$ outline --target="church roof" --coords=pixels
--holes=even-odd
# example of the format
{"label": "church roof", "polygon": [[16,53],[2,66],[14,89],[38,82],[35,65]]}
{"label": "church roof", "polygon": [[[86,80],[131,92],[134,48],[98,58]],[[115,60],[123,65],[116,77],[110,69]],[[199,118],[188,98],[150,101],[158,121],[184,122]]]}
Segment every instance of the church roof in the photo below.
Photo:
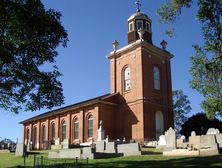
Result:
{"label": "church roof", "polygon": [[128,21],[130,21],[136,19],[141,19],[144,20],[142,19],[149,20],[150,20],[148,16],[144,13],[140,12],[136,11],[138,12],[133,13],[129,18]]}
{"label": "church roof", "polygon": [[25,123],[33,121],[47,117],[52,116],[56,114],[59,114],[65,111],[70,110],[74,108],[76,108],[89,105],[97,103],[113,96],[119,94],[117,93],[109,94],[111,93],[100,96],[90,99],[77,103],[70,105],[57,109],[49,111],[33,117],[26,120],[20,122],[20,124],[25,124]]}

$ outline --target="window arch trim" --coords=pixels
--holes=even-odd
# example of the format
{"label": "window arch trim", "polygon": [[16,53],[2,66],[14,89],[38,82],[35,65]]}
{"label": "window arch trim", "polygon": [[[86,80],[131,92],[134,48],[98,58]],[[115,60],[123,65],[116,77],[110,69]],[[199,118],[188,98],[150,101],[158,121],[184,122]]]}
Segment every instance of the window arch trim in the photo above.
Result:
{"label": "window arch trim", "polygon": [[131,69],[130,65],[125,65],[123,68],[122,72],[123,80],[123,88],[124,92],[127,92],[131,90]]}
{"label": "window arch trim", "polygon": [[61,122],[61,141],[63,142],[64,139],[66,139],[66,122],[67,121],[63,120]]}
{"label": "window arch trim", "polygon": [[90,114],[87,116],[87,120],[88,132],[88,138],[92,138],[93,136],[93,116],[94,115]]}
{"label": "window arch trim", "polygon": [[73,140],[78,140],[79,138],[79,122],[78,117],[74,117],[73,120]]}

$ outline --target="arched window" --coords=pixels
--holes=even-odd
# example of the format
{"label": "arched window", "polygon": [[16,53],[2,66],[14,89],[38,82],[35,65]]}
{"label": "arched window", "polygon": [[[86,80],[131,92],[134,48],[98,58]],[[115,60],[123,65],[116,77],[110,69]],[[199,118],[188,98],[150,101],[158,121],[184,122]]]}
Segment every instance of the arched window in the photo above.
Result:
{"label": "arched window", "polygon": [[42,143],[46,142],[45,141],[46,136],[46,132],[45,125],[43,125],[42,128]]}
{"label": "arched window", "polygon": [[34,127],[33,132],[33,140],[34,142],[32,143],[37,144],[37,129],[38,128]]}
{"label": "arched window", "polygon": [[124,90],[126,91],[130,90],[131,86],[130,77],[130,68],[128,67],[126,67],[124,71]]}
{"label": "arched window", "polygon": [[74,122],[74,139],[79,139],[79,123],[78,119],[75,119]]}
{"label": "arched window", "polygon": [[52,123],[51,126],[51,139],[54,144],[55,138],[55,123]]}
{"label": "arched window", "polygon": [[30,132],[28,128],[26,132],[26,136],[27,142],[28,142],[30,138]]}
{"label": "arched window", "polygon": [[65,138],[66,140],[66,122],[64,120],[62,123],[62,142]]}
{"label": "arched window", "polygon": [[88,118],[88,137],[90,137],[88,138],[93,137],[93,118],[91,114]]}
{"label": "arched window", "polygon": [[154,66],[153,70],[154,84],[154,89],[159,90],[160,90],[160,72],[158,67],[156,66]]}
{"label": "arched window", "polygon": [[162,112],[158,111],[155,113],[155,118],[156,132],[156,140],[158,140],[159,136],[163,134],[164,130],[164,123],[163,116]]}

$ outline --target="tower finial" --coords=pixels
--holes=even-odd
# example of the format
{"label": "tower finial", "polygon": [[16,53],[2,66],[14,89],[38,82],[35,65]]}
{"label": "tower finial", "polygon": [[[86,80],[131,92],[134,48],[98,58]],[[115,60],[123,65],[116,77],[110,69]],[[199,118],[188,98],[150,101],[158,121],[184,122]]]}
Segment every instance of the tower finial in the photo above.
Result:
{"label": "tower finial", "polygon": [[138,0],[134,3],[137,5],[137,12],[140,12],[141,3],[140,0]]}

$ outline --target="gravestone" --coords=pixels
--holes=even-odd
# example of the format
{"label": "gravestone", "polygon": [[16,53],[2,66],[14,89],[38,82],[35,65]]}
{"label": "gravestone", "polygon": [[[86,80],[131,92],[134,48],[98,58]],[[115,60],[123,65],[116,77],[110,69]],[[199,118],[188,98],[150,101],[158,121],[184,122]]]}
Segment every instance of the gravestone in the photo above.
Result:
{"label": "gravestone", "polygon": [[25,145],[22,143],[17,143],[16,148],[15,156],[24,156],[26,152]]}
{"label": "gravestone", "polygon": [[97,141],[101,141],[105,139],[105,132],[103,124],[103,122],[101,119],[100,124],[98,131],[97,129],[98,137]]}
{"label": "gravestone", "polygon": [[107,144],[106,142],[106,147],[104,152],[107,153],[117,153],[117,147],[116,149],[117,145],[116,147],[116,142],[108,142]]}
{"label": "gravestone", "polygon": [[59,151],[49,151],[48,156],[48,158],[53,159],[58,159],[59,157]]}
{"label": "gravestone", "polygon": [[209,128],[206,134],[208,135],[209,134],[219,134],[221,132],[217,129],[213,128]]}
{"label": "gravestone", "polygon": [[196,136],[196,134],[192,134],[191,132],[191,136],[189,138],[189,148],[192,150],[199,150],[200,146],[200,136]]}
{"label": "gravestone", "polygon": [[58,137],[55,141],[55,145],[51,145],[51,149],[54,150],[62,149],[62,145],[60,143],[60,139]]}
{"label": "gravestone", "polygon": [[117,152],[119,153],[123,153],[124,156],[130,156],[141,155],[141,150],[138,143],[126,143],[128,144],[124,143],[126,144],[121,144],[117,145]]}
{"label": "gravestone", "polygon": [[159,138],[158,145],[161,146],[166,146],[166,139],[165,135],[160,135]]}
{"label": "gravestone", "polygon": [[109,141],[109,136],[107,134],[105,141],[107,144]]}
{"label": "gravestone", "polygon": [[55,141],[55,145],[60,145],[60,138],[57,138]]}
{"label": "gravestone", "polygon": [[166,147],[169,149],[175,149],[176,147],[176,134],[174,130],[174,128],[173,130],[171,126],[165,133],[166,141]]}
{"label": "gravestone", "polygon": [[96,144],[96,152],[100,152],[100,153],[104,152],[106,144],[105,141],[97,141]]}
{"label": "gravestone", "polygon": [[222,134],[217,134],[215,135],[216,137],[216,141],[218,145],[219,148],[222,148]]}
{"label": "gravestone", "polygon": [[31,146],[32,148],[32,141],[29,140],[27,146],[27,151],[31,151],[32,150]]}
{"label": "gravestone", "polygon": [[64,139],[62,143],[62,148],[65,149],[69,149],[69,140],[68,139]]}
{"label": "gravestone", "polygon": [[200,155],[215,155],[219,154],[218,145],[217,147],[216,139],[214,134],[207,134],[209,135],[204,135],[200,137]]}
{"label": "gravestone", "polygon": [[192,131],[191,134],[191,136],[196,136],[196,132],[194,131]]}
{"label": "gravestone", "polygon": [[82,149],[82,153],[81,158],[84,159],[88,159],[86,158],[93,159],[94,159],[94,149],[91,147],[85,147],[83,148]]}
{"label": "gravestone", "polygon": [[76,157],[80,158],[81,156],[81,149],[79,148],[75,149],[63,149],[59,151],[59,158],[68,158],[66,159],[71,158],[69,159],[73,158],[77,158]]}

